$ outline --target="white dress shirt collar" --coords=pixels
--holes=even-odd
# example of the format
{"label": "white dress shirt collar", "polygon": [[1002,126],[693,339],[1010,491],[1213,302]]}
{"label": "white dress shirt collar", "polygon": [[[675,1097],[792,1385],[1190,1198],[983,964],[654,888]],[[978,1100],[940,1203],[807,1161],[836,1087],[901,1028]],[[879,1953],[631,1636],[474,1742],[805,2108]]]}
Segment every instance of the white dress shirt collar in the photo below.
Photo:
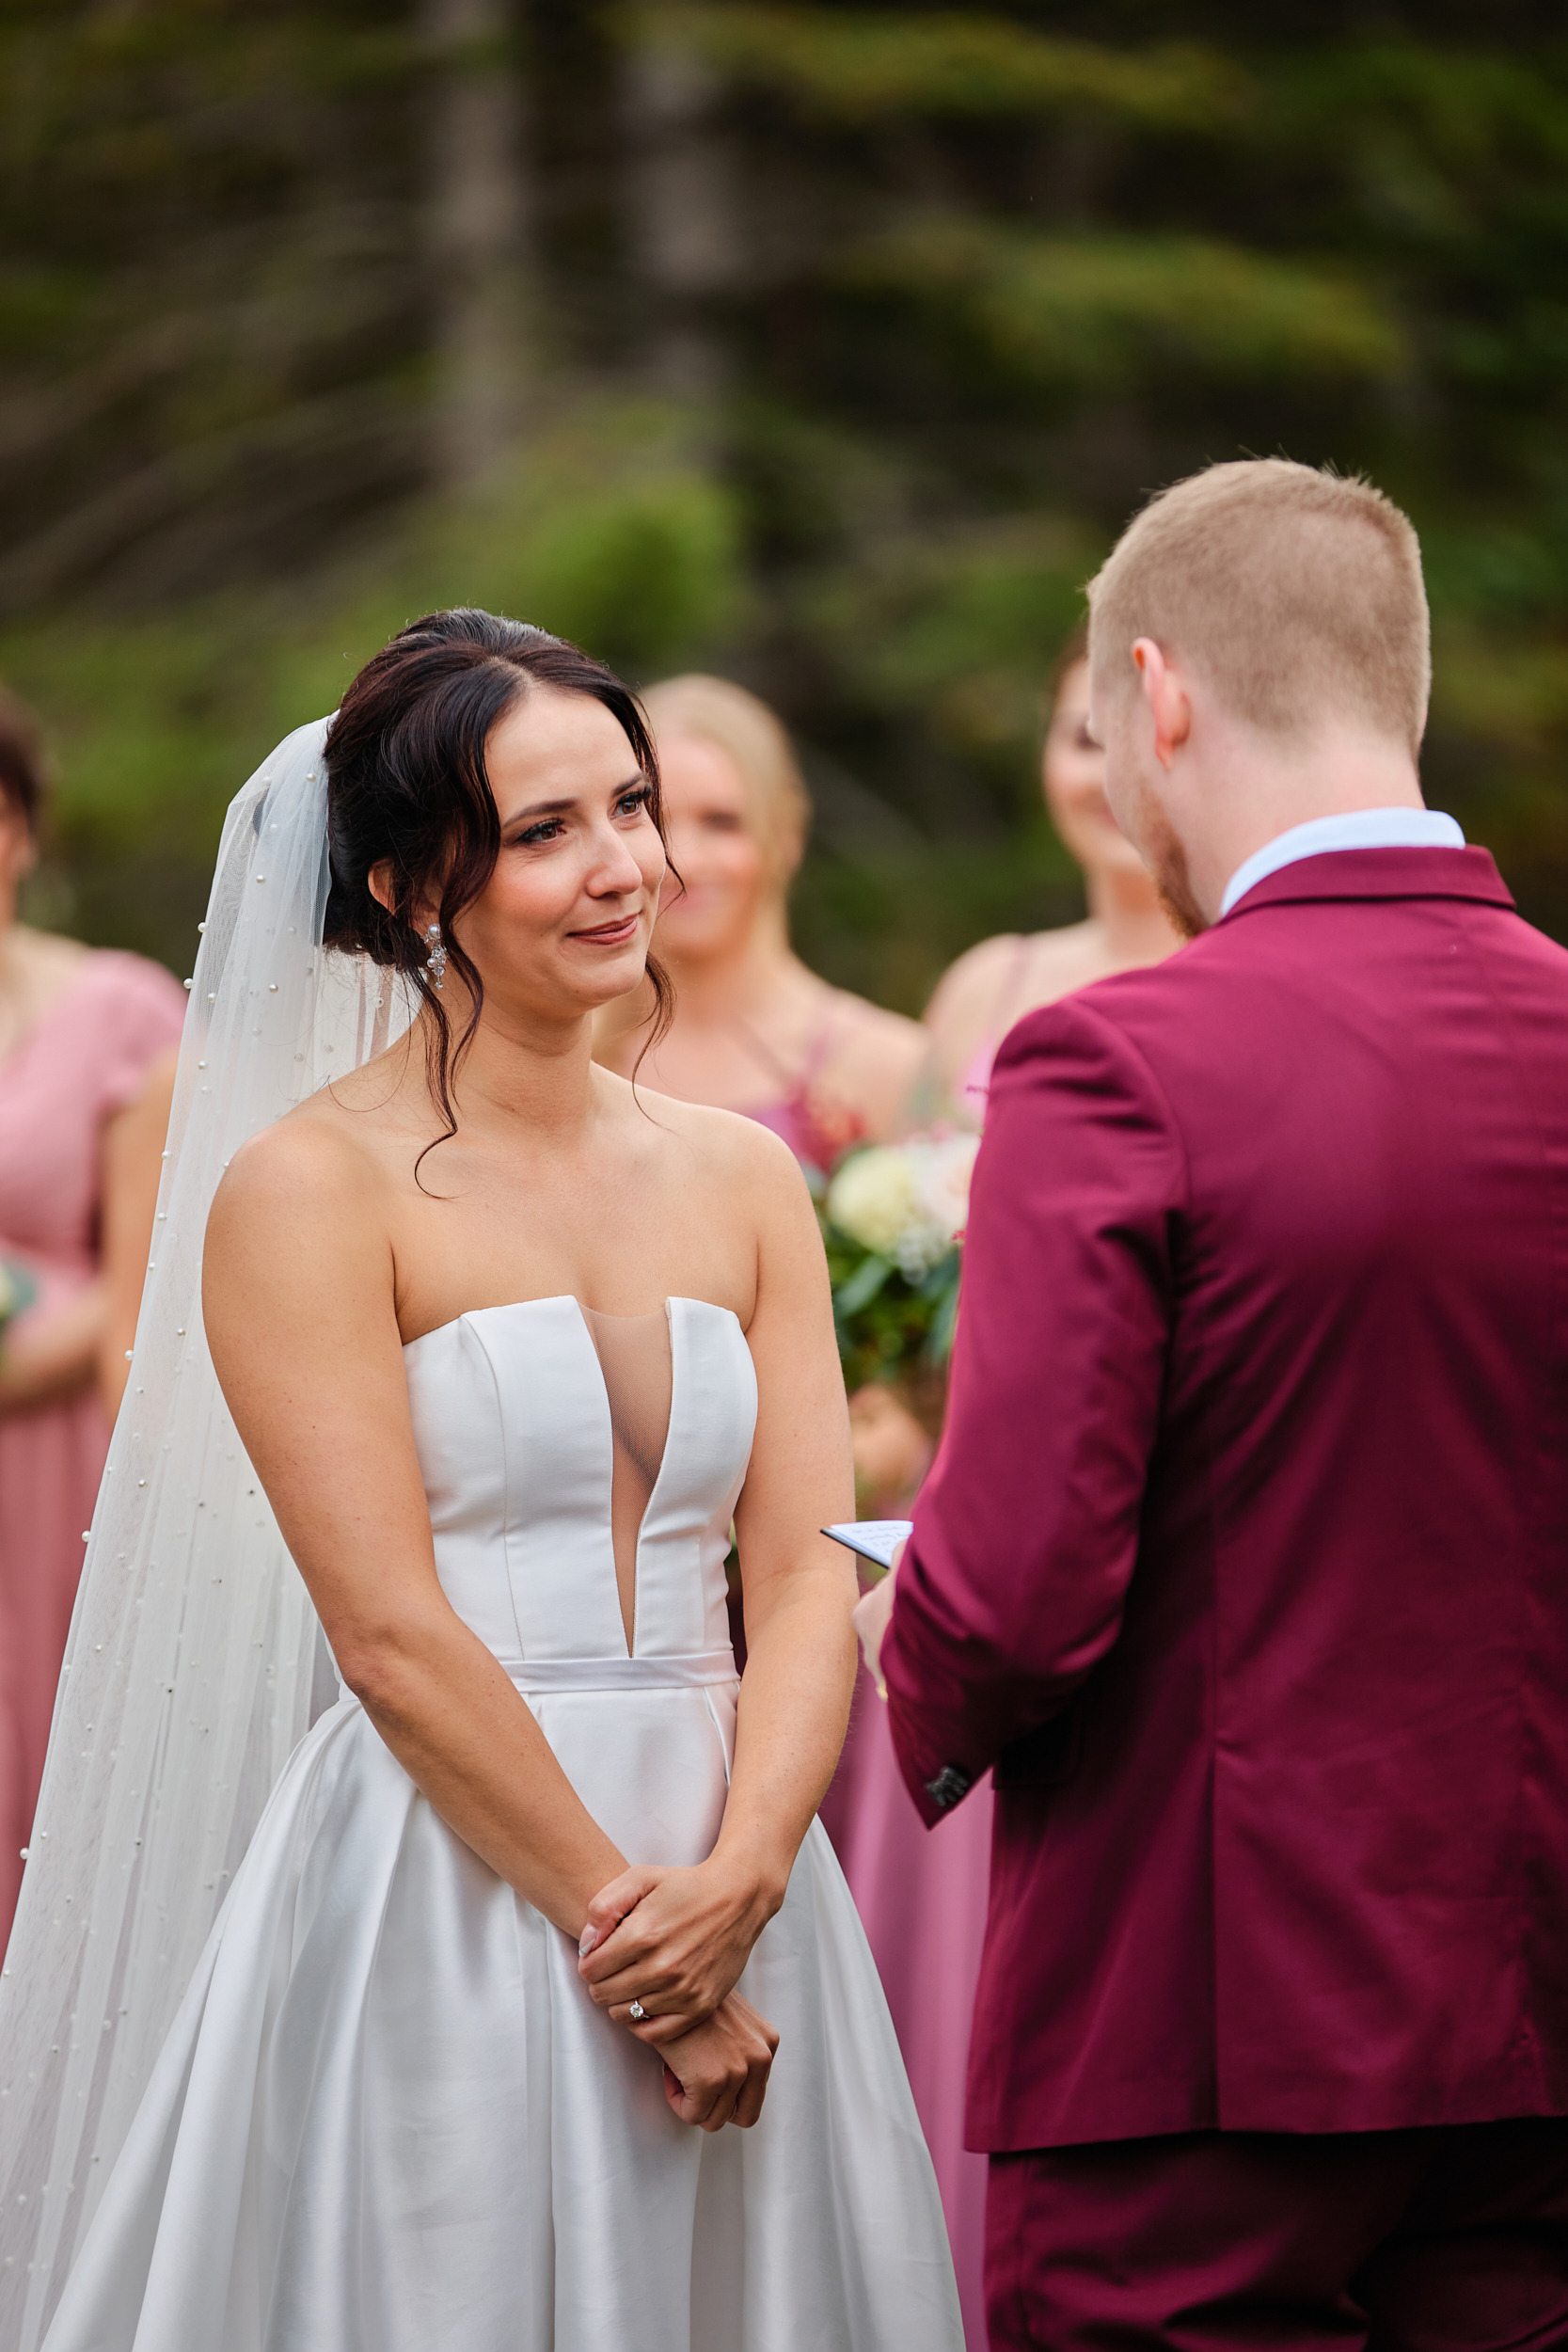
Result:
{"label": "white dress shirt collar", "polygon": [[1220,910],[1221,920],[1259,881],[1296,861],[1327,852],[1375,848],[1464,848],[1466,842],[1458,822],[1448,815],[1424,808],[1397,806],[1370,809],[1313,819],[1290,828],[1249,856],[1233,873],[1223,894]]}

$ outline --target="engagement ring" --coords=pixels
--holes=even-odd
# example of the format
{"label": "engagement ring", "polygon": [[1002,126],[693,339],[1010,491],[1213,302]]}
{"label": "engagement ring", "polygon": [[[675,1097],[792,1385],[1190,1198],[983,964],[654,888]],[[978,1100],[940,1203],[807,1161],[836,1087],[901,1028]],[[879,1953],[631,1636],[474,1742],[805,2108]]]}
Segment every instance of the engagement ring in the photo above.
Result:
{"label": "engagement ring", "polygon": [[647,2016],[647,2012],[639,1999],[633,1999],[629,2007],[629,2016],[633,2022],[644,2022]]}

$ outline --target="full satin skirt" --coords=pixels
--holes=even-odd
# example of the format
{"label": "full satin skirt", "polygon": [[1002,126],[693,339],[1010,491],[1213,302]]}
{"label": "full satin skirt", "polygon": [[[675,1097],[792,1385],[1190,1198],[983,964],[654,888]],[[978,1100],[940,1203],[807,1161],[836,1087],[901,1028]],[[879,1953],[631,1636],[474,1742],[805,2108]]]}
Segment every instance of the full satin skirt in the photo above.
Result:
{"label": "full satin skirt", "polygon": [[[661,2063],[596,2010],[578,1976],[576,1947],[471,1853],[421,1798],[353,1698],[343,1697],[302,1741],[271,1801],[171,2032],[47,2336],[47,2352],[955,2352],[962,2340],[936,2187],[875,1968],[827,1836],[813,1824],[779,1914],[760,1938],[740,1987],[783,2036],[762,2120],[752,2132],[698,2133],[675,2121],[663,2099]],[[529,1701],[585,1802],[626,1851],[651,1861],[692,1862],[709,1851],[721,1816],[736,1688],[709,1689],[536,1695]]]}

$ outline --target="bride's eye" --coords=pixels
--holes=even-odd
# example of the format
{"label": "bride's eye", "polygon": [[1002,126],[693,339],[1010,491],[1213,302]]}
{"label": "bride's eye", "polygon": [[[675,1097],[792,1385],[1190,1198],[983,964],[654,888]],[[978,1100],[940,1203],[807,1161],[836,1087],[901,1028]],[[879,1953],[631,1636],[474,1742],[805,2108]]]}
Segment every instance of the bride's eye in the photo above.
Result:
{"label": "bride's eye", "polygon": [[552,837],[562,830],[561,820],[557,818],[545,819],[525,829],[515,837],[515,844],[531,846]]}
{"label": "bride's eye", "polygon": [[630,789],[621,797],[617,803],[617,814],[624,816],[632,816],[651,808],[652,787],[645,783]]}

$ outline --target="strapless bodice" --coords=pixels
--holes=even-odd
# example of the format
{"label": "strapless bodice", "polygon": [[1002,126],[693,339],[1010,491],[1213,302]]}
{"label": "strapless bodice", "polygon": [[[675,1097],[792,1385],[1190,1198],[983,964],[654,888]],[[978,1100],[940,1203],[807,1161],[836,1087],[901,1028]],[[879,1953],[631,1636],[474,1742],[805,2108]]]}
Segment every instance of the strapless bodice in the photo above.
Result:
{"label": "strapless bodice", "polygon": [[[438,1578],[453,1608],[510,1670],[537,1667],[540,1684],[576,1674],[578,1661],[602,1661],[609,1679],[626,1672],[628,1654],[616,1581],[611,1505],[616,1440],[601,1359],[580,1305],[569,1295],[471,1311],[409,1343],[404,1351],[414,1433],[431,1517]],[[666,1301],[670,1359],[669,1425],[637,1537],[632,1670],[680,1677],[680,1662],[721,1658],[729,1647],[723,1567],[734,1510],[747,1469],[755,1423],[756,1378],[737,1317],[705,1301],[677,1297]]]}

